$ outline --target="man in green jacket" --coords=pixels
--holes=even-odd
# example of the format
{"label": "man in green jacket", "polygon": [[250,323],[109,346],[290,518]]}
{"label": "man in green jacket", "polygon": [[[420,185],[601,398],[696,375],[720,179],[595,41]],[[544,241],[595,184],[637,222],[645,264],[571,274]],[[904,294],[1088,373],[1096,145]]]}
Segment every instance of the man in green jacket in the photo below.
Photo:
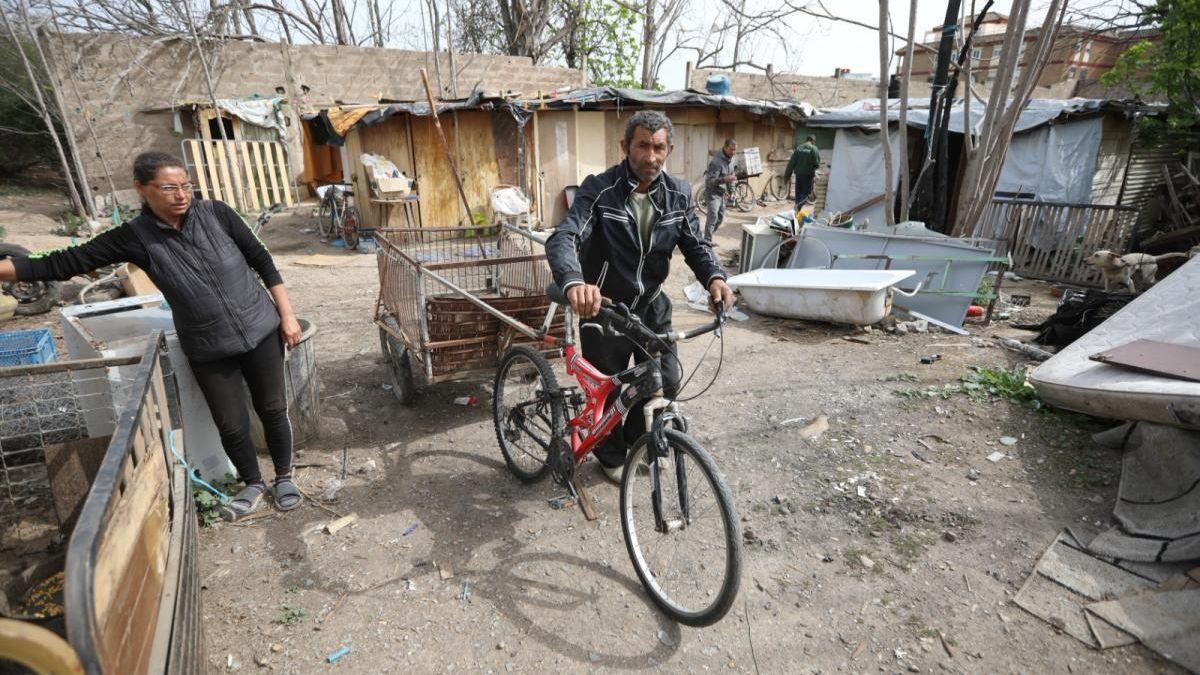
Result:
{"label": "man in green jacket", "polygon": [[785,185],[794,172],[796,179],[795,188],[795,207],[797,211],[805,204],[807,199],[812,192],[815,174],[820,164],[820,156],[814,136],[810,135],[805,138],[805,143],[795,149],[786,168],[784,177]]}

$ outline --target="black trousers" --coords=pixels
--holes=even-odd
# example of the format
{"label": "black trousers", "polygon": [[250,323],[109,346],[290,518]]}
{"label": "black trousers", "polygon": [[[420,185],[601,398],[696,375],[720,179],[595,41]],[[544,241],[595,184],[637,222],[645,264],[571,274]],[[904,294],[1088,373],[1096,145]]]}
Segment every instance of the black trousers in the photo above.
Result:
{"label": "black trousers", "polygon": [[293,436],[288,413],[284,379],[284,346],[278,334],[273,331],[251,351],[235,356],[207,363],[191,364],[195,378],[208,404],[224,449],[243,481],[249,482],[262,480],[250,431],[251,426],[245,391],[248,385],[253,406],[263,425],[266,439],[276,475],[289,475],[292,467]]}
{"label": "black trousers", "polygon": [[[634,364],[646,361],[649,355],[624,336],[605,335],[601,330],[587,326],[587,319],[581,321],[580,342],[583,357],[605,374],[613,375],[631,367],[631,359]],[[621,431],[614,431],[594,453],[598,460],[606,466],[613,467],[621,465],[624,461],[628,446],[639,438],[646,431],[641,402],[632,407]],[[671,331],[671,301],[662,292],[646,306],[635,312],[650,329],[658,333]],[[681,367],[673,344],[671,351],[662,354],[658,358],[663,377],[664,393],[668,398],[676,397],[681,380]],[[609,398],[610,403],[620,394],[617,390]]]}

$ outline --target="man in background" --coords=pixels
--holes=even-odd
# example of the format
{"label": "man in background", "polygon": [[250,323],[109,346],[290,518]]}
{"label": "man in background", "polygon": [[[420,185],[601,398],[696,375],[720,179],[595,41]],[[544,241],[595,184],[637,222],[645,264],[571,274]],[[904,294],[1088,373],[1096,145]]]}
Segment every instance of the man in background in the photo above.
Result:
{"label": "man in background", "polygon": [[734,174],[732,160],[737,150],[737,142],[731,138],[726,138],[722,149],[713,154],[704,175],[707,209],[705,228],[706,238],[710,243],[716,230],[723,221],[727,189],[728,185],[737,181]]}
{"label": "man in background", "polygon": [[790,180],[793,173],[795,173],[795,208],[798,212],[805,204],[813,189],[815,174],[820,164],[820,155],[813,135],[806,136],[805,142],[794,150],[785,171],[784,179],[785,183]]}

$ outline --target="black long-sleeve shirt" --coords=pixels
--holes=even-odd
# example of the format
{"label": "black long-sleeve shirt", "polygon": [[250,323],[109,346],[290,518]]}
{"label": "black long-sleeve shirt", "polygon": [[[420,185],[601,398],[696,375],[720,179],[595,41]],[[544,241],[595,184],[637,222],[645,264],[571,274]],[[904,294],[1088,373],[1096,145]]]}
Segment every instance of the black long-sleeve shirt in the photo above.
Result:
{"label": "black long-sleeve shirt", "polygon": [[177,230],[163,222],[148,209],[125,224],[109,230],[80,245],[13,259],[18,280],[63,280],[113,263],[132,262],[144,270],[169,302],[184,350],[193,361],[204,362],[248,352],[279,326],[278,312],[264,287],[270,288],[283,282],[268,250],[233,209],[221,201],[194,200]]}

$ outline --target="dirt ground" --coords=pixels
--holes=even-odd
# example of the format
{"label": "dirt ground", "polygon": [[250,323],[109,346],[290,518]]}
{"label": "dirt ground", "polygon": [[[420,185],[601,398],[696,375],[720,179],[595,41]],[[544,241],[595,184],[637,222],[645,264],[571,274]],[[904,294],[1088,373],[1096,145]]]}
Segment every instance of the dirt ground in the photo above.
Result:
{"label": "dirt ground", "polygon": [[[560,493],[549,481],[527,487],[508,474],[495,441],[488,391],[480,382],[429,386],[415,406],[403,408],[393,397],[372,316],[378,285],[374,256],[340,253],[317,241],[308,207],[274,219],[264,234],[289,286],[298,313],[314,321],[322,391],[323,433],[298,451],[298,484],[313,497],[343,480],[335,500],[234,525],[220,524],[201,531],[205,626],[211,672],[272,670],[285,673],[669,671],[804,672],[1179,672],[1140,645],[1097,653],[1028,614],[1010,602],[1046,546],[1063,526],[1107,524],[1119,473],[1119,457],[1087,442],[1108,423],[929,389],[956,382],[973,366],[1026,366],[1026,358],[995,347],[987,337],[1031,335],[1000,321],[965,338],[938,331],[901,335],[758,317],[728,326],[721,377],[704,397],[686,406],[697,439],[711,451],[732,489],[747,537],[741,591],[734,608],[720,624],[703,630],[680,627],[657,613],[641,588],[622,543],[614,488],[591,467],[583,470],[600,509],[600,520],[588,523],[577,509],[553,510],[546,501]],[[0,198],[0,220],[14,242],[46,235],[45,205]],[[1049,284],[1022,280],[1005,288],[1033,295],[1033,306],[1013,313],[1011,321],[1037,320],[1055,307]],[[675,304],[676,327],[699,325],[707,317],[686,307],[682,292],[690,274],[677,256],[667,291]],[[721,253],[737,250],[738,224],[753,216],[736,214],[717,233]],[[823,413],[831,428],[815,440],[801,440],[796,432]],[[344,264],[314,268],[296,264],[314,252],[345,257]],[[321,530],[336,514],[357,514],[358,522],[332,536]],[[689,372],[707,344],[704,338],[680,350]],[[4,330],[55,323],[52,314],[5,323]],[[695,379],[706,383],[716,362],[711,355]],[[461,394],[479,397],[471,407],[452,403]],[[351,651],[333,665],[326,657],[345,646]],[[937,353],[942,360],[922,366],[920,357]],[[996,463],[985,458],[998,449],[1007,456]]]}

